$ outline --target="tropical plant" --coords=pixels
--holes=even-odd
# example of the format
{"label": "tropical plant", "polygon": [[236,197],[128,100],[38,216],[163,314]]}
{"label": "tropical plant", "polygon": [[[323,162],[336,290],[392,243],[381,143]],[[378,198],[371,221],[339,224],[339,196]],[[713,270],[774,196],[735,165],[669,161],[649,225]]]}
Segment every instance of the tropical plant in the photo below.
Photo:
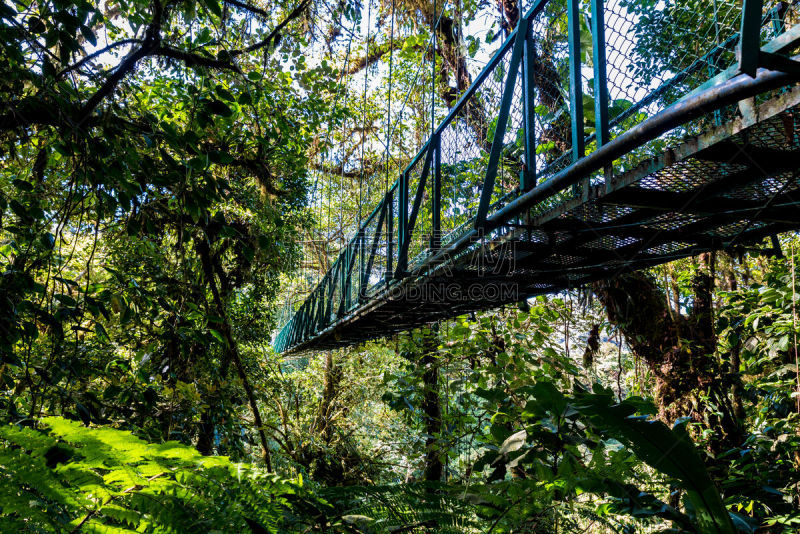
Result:
{"label": "tropical plant", "polygon": [[283,480],[255,466],[233,463],[225,457],[204,457],[193,448],[174,442],[150,444],[125,431],[108,428],[87,429],[77,422],[55,417],[43,418],[39,427],[5,425],[0,430],[3,447],[0,453],[0,520],[3,532],[186,532],[200,528],[210,532],[280,532],[301,531],[313,526],[330,508],[327,504],[311,495],[302,485],[302,479],[293,481]]}

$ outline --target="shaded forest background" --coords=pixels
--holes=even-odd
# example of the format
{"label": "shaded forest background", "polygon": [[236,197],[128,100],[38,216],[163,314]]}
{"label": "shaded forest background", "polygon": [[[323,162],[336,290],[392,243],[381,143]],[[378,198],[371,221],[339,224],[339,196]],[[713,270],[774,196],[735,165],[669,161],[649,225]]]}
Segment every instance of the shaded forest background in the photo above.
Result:
{"label": "shaded forest background", "polygon": [[[526,8],[512,0],[428,3],[405,0],[372,2],[197,0],[42,1],[4,0],[0,5],[0,465],[0,532],[447,532],[795,532],[800,526],[800,371],[798,367],[798,237],[794,234],[683,260],[475,316],[466,316],[349,349],[282,358],[269,346],[283,305],[301,300],[309,284],[327,270],[352,229],[386,189],[363,178],[408,161],[430,130],[430,101],[446,112],[470,84],[487,48],[498,45]],[[677,43],[708,30],[702,1],[678,0],[662,16],[683,22],[667,31],[646,1],[628,7],[640,17],[639,46],[649,52],[636,75],[653,77]],[[405,114],[396,127],[392,158],[385,158],[378,141],[400,102]],[[432,34],[438,43],[435,80],[417,73],[430,56]],[[359,170],[330,156],[333,145],[359,157]],[[553,86],[550,114],[566,105],[563,88]],[[554,127],[544,152],[567,142]],[[476,107],[470,115],[474,128],[487,122]],[[547,83],[547,58],[540,58],[543,88]],[[717,0],[722,8],[739,9],[739,2]],[[544,39],[560,40],[562,27]]]}

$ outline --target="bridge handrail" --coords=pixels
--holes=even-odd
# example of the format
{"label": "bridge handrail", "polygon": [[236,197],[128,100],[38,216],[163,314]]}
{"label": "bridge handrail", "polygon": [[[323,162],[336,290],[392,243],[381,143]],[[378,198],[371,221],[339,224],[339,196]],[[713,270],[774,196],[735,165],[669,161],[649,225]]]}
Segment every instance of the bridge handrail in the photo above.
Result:
{"label": "bridge handrail", "polygon": [[[385,286],[387,290],[407,276],[465,249],[483,232],[490,232],[540,202],[576,185],[596,171],[608,166],[623,155],[670,130],[700,116],[771,88],[779,87],[794,79],[788,74],[760,69],[755,77],[736,76],[738,69],[736,65],[715,76],[685,97],[613,139],[599,144],[589,155],[575,152],[572,163],[560,171],[554,170],[543,183],[527,188],[519,186],[492,204],[488,204],[494,179],[489,168],[482,190],[482,211],[452,231],[471,223],[472,228],[441,248],[432,240],[421,261],[406,270],[409,244],[427,174],[433,172],[432,184],[436,185],[441,167],[440,139],[444,131],[459,115],[513,47],[518,65],[524,47],[519,40],[529,41],[529,24],[553,0],[536,0],[478,75],[387,191],[382,200],[363,222],[295,315],[281,329],[275,341],[276,349],[280,351],[299,343],[299,334],[316,333],[330,329],[342,318],[331,319],[334,292],[339,291],[339,312],[357,308],[370,287],[364,288],[364,281],[370,276],[360,266],[358,284],[359,302],[348,304],[352,290],[353,268],[356,254],[360,254],[363,263],[368,228],[377,220],[370,267],[375,253],[374,248],[384,220],[390,230],[393,217],[391,213],[396,196],[399,210],[408,211],[408,180],[417,165],[424,160],[412,213],[398,214],[398,226],[404,225],[396,244],[389,235],[386,258],[388,272],[393,259],[392,244],[398,246],[397,273],[386,272]],[[719,44],[612,120],[597,124],[596,133],[586,136],[580,133],[582,117],[572,116],[573,139],[588,143],[597,140],[597,130],[607,139],[607,130],[647,106],[705,64],[709,58],[737,42],[740,38],[737,33]],[[800,26],[796,26],[766,45],[763,50],[768,53],[781,53],[800,41]],[[570,58],[572,73],[570,80],[572,89],[571,96],[581,96],[580,81],[573,78],[580,75],[580,59]],[[517,66],[508,71],[501,112],[508,114],[508,87],[513,88]],[[504,151],[505,126],[494,133],[490,163],[495,151]],[[573,24],[577,0],[567,0],[568,25]],[[343,284],[337,288],[335,278],[342,278]],[[769,18],[764,15],[759,22],[762,26]],[[575,113],[574,101],[570,100],[571,113]],[[570,45],[574,46],[574,35],[570,32]],[[601,2],[592,1],[593,10]],[[519,65],[524,77],[525,64]],[[601,74],[595,64],[595,76]],[[526,163],[532,153],[526,152]],[[489,216],[489,206],[495,207]],[[410,221],[412,228],[405,227]]]}

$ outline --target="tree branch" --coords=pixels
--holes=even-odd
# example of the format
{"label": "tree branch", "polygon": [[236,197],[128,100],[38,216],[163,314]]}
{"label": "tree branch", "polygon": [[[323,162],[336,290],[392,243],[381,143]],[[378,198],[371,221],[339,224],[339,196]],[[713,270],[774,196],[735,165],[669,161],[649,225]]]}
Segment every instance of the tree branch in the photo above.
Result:
{"label": "tree branch", "polygon": [[303,13],[310,4],[311,0],[303,0],[295,9],[262,40],[241,50],[230,51],[231,57],[235,57],[246,52],[252,52],[270,44],[273,40],[277,40],[281,32],[288,24],[288,23],[297,18]]}
{"label": "tree branch", "polygon": [[345,72],[348,75],[353,75],[374,64],[387,54],[393,51],[402,49],[404,44],[403,40],[399,39],[392,41],[383,43],[375,46],[373,41],[369,54],[365,56],[356,59],[352,61]]}
{"label": "tree branch", "polygon": [[267,439],[264,429],[264,425],[253,389],[240,356],[237,343],[233,336],[231,325],[214,276],[214,269],[210,254],[210,248],[207,242],[201,238],[196,243],[196,249],[200,257],[205,279],[211,291],[217,314],[222,320],[220,324],[220,329],[226,343],[224,348],[233,362],[243,386],[253,415],[257,433],[260,439],[263,451],[263,456],[268,471],[272,471],[271,458]]}
{"label": "tree branch", "polygon": [[143,58],[147,56],[152,49],[153,44],[150,41],[127,56],[114,72],[105,82],[87,101],[78,111],[73,118],[76,127],[81,126],[101,101],[112,93],[123,78],[136,67],[136,64]]}
{"label": "tree branch", "polygon": [[[125,76],[136,68],[138,62],[146,57],[167,57],[179,60],[190,66],[197,65],[241,73],[240,69],[232,62],[202,56],[167,46],[161,45],[161,24],[165,13],[160,2],[156,0],[153,3],[153,20],[147,28],[144,40],[127,40],[119,41],[67,68],[61,72],[60,76],[78,67],[96,55],[127,42],[141,42],[142,46],[128,54],[101,86],[67,121],[71,120],[73,128],[85,125],[91,114],[104,99],[110,96]],[[64,123],[53,111],[39,107],[35,113],[21,113],[15,109],[10,112],[0,116],[0,131],[35,124],[47,124],[56,126]],[[260,49],[278,39],[282,30],[293,20],[299,17],[310,4],[311,0],[302,0],[302,2],[262,40],[243,49],[227,51],[227,55],[231,58]],[[238,0],[228,0],[235,5],[239,4]]]}
{"label": "tree branch", "polygon": [[241,70],[234,64],[230,62],[203,56],[167,46],[161,46],[148,55],[155,56],[166,57],[179,60],[188,66],[202,66],[212,68],[232,71],[241,74]]}
{"label": "tree branch", "polygon": [[264,10],[241,1],[237,0],[225,0],[225,3],[239,8],[254,14],[256,14],[266,19],[270,19],[270,14]]}
{"label": "tree branch", "polygon": [[65,68],[55,75],[57,79],[62,77],[69,72],[77,69],[98,56],[120,46],[131,44],[139,44],[143,42],[141,39],[124,39],[111,44],[88,55],[72,65]]}

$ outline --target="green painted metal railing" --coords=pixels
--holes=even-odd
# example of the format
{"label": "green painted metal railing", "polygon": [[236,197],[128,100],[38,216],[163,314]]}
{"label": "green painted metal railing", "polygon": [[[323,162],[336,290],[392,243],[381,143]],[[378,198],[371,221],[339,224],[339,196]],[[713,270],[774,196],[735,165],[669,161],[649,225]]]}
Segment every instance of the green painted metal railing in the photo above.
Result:
{"label": "green painted metal railing", "polygon": [[[797,65],[780,54],[797,41],[797,27],[791,27],[791,36],[762,48],[763,42],[785,31],[790,7],[781,1],[764,7],[761,0],[698,2],[653,2],[642,0],[591,0],[582,8],[578,0],[536,0],[507,38],[404,169],[335,260],[331,268],[278,333],[273,345],[278,352],[298,346],[382,298],[409,273],[419,273],[441,257],[440,251],[478,233],[498,232],[498,217],[510,225],[580,193],[588,183],[599,183],[612,171],[632,167],[647,155],[646,139],[628,142],[628,153],[607,159],[601,166],[586,163],[635,126],[656,118],[741,72],[754,76],[758,66],[795,73]],[[712,113],[687,112],[685,119],[663,119],[678,138],[726,119],[734,111],[711,104],[707,93],[704,101]],[[566,189],[560,186],[565,172],[584,167],[590,169]],[[525,199],[526,210],[516,208]]]}

